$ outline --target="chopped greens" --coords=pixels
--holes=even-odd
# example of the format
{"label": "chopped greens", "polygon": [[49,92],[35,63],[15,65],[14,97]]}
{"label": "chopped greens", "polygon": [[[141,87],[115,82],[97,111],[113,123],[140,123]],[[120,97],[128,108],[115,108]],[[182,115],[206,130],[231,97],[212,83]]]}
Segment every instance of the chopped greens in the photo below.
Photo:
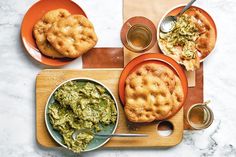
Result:
{"label": "chopped greens", "polygon": [[180,53],[181,58],[189,60],[192,59],[196,58],[197,52],[196,45],[196,41],[198,38],[200,34],[198,29],[194,22],[195,18],[186,14],[184,14],[178,18],[176,24],[175,29],[172,31],[168,33],[162,33],[161,31],[160,36],[161,42],[164,43],[165,47],[169,53],[174,54],[176,50],[176,47],[182,47],[182,48],[181,55]]}
{"label": "chopped greens", "polygon": [[92,82],[86,81],[88,82],[76,81],[75,80],[67,82],[57,89],[53,96],[55,99],[54,103],[50,104],[48,113],[50,121],[54,129],[58,131],[62,136],[64,140],[64,144],[70,149],[75,152],[80,152],[86,149],[87,146],[95,136],[85,132],[80,132],[74,140],[72,136],[75,131],[82,129],[90,129],[95,132],[101,131],[103,126],[111,124],[116,122],[117,118],[117,112],[114,100],[111,97],[107,92],[105,88],[99,85]]}

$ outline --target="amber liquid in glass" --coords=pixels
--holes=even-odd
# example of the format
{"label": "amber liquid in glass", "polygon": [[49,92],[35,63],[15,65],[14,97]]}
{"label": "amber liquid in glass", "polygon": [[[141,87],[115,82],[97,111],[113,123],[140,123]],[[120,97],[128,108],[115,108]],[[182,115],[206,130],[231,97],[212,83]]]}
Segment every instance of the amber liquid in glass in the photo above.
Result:
{"label": "amber liquid in glass", "polygon": [[204,122],[204,110],[203,109],[199,107],[196,107],[192,109],[190,113],[190,117],[189,117],[191,122],[197,125],[202,125]]}
{"label": "amber liquid in glass", "polygon": [[127,34],[127,42],[129,47],[134,51],[141,51],[147,48],[150,44],[152,39],[152,35],[150,30],[146,26],[138,24],[133,26],[129,29],[129,30]]}
{"label": "amber liquid in glass", "polygon": [[213,115],[212,111],[205,105],[199,104],[194,106],[189,110],[188,117],[187,116],[189,123],[193,128],[198,129],[203,129],[209,127],[213,121]]}

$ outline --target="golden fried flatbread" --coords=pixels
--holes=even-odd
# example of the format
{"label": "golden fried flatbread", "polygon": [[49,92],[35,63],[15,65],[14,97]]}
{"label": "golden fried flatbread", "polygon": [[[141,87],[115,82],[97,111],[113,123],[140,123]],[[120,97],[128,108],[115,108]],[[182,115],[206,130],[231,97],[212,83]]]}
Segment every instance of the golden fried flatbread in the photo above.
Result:
{"label": "golden fried flatbread", "polygon": [[52,10],[46,13],[34,26],[33,30],[33,34],[36,40],[37,47],[38,47],[41,53],[47,56],[54,58],[63,58],[64,56],[60,53],[47,41],[46,34],[48,30],[49,30],[53,23],[57,21],[70,15],[70,14],[67,10],[63,9],[55,9],[57,10]]}
{"label": "golden fried flatbread", "polygon": [[96,45],[98,39],[94,30],[93,24],[85,17],[82,15],[72,15],[58,21],[54,23],[47,33],[47,37],[48,41],[52,44],[55,49],[65,56],[71,58],[75,58],[80,56],[85,53]]}
{"label": "golden fried flatbread", "polygon": [[126,116],[131,122],[150,122],[156,120],[162,120],[174,115],[178,111],[181,106],[183,102],[183,89],[179,77],[175,75],[173,71],[167,67],[163,65],[152,63],[143,65],[137,69],[128,76],[126,80],[125,93],[125,99],[126,103],[124,108]]}
{"label": "golden fried flatbread", "polygon": [[193,16],[199,21],[196,24],[199,29],[201,34],[197,41],[196,42],[196,47],[201,54],[201,58],[203,58],[207,56],[213,49],[215,45],[216,39],[216,34],[213,27],[212,26],[208,19],[198,10],[196,10],[194,15]]}

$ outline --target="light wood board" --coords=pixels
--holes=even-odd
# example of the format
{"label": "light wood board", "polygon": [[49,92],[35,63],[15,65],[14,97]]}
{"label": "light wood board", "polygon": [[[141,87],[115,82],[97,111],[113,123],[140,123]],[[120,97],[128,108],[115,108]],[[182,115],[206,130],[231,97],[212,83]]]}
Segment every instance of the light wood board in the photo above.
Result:
{"label": "light wood board", "polygon": [[116,133],[145,133],[149,135],[148,137],[136,138],[113,138],[103,147],[110,148],[123,148],[132,147],[136,148],[141,147],[166,147],[173,146],[181,142],[183,134],[183,124],[184,126],[183,117],[183,108],[173,117],[169,120],[173,125],[174,129],[171,135],[166,137],[160,136],[157,132],[157,122],[146,124],[134,124],[127,121],[121,104],[118,97],[118,82],[120,74],[123,69],[109,69],[99,70],[95,69],[85,70],[73,70],[51,69],[47,69],[42,71],[37,75],[36,82],[36,137],[39,144],[46,147],[55,147],[59,146],[51,137],[46,128],[44,120],[44,112],[46,103],[49,96],[52,91],[61,83],[66,80],[71,78],[86,77],[95,79],[101,82],[107,86],[111,90],[115,97],[118,103],[120,116],[119,123],[117,128]]}

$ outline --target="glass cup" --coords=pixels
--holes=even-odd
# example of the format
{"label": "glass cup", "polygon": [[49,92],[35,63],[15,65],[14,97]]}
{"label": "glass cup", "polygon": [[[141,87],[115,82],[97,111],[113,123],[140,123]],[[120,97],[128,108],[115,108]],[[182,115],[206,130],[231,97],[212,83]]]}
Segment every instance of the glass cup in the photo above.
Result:
{"label": "glass cup", "polygon": [[187,113],[186,118],[190,126],[195,129],[203,129],[207,128],[212,124],[214,117],[212,110],[206,105],[210,103],[210,101],[205,101],[207,102],[195,104],[188,109]]}
{"label": "glass cup", "polygon": [[152,33],[150,29],[146,26],[141,24],[130,25],[128,22],[129,28],[127,32],[126,37],[127,45],[125,45],[128,49],[134,52],[141,52],[145,50],[150,46],[152,39]]}

